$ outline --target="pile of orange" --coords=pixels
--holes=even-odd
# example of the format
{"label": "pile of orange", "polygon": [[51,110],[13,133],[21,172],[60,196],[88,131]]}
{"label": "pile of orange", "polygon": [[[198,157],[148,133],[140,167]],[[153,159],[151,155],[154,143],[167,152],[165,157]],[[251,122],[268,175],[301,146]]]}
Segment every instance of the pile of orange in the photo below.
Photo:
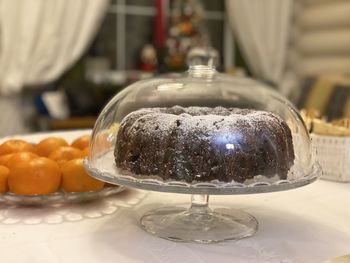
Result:
{"label": "pile of orange", "polygon": [[67,141],[60,137],[49,137],[44,139],[37,144],[32,144],[23,140],[13,139],[9,139],[0,145],[0,194],[9,191],[16,194],[28,195],[39,194],[47,194],[55,192],[61,189],[67,192],[82,192],[98,190],[104,188],[104,182],[98,180],[88,175],[83,166],[83,158],[88,155],[89,149],[88,147],[90,138],[87,134],[76,139],[69,145]]}

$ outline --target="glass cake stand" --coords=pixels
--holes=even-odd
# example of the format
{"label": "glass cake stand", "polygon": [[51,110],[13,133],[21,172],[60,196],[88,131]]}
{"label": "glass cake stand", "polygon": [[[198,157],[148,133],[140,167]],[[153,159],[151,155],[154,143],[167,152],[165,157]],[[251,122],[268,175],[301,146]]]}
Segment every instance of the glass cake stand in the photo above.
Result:
{"label": "glass cake stand", "polygon": [[229,208],[223,208],[211,209],[208,205],[210,195],[231,195],[265,193],[292,189],[306,185],[315,181],[320,171],[319,165],[316,162],[311,173],[293,180],[279,180],[273,179],[260,181],[257,179],[244,184],[232,182],[233,183],[225,183],[212,181],[207,183],[189,183],[177,181],[164,181],[156,177],[152,178],[133,175],[116,167],[114,161],[113,151],[110,151],[97,158],[92,163],[86,158],[84,164],[90,175],[96,178],[112,184],[116,184],[146,190],[162,192],[187,194],[191,194],[191,205],[187,208],[176,206],[163,207],[152,210],[143,215],[141,219],[141,224],[144,230],[153,235],[173,241],[203,243],[213,243],[228,240],[234,240],[251,236],[258,230],[258,222],[255,217],[241,210]]}
{"label": "glass cake stand", "polygon": [[[262,193],[285,190],[303,186],[315,180],[319,172],[318,166],[307,129],[297,109],[284,97],[275,90],[265,84],[249,78],[235,77],[217,72],[215,68],[215,59],[209,54],[192,51],[189,61],[190,66],[188,71],[182,74],[173,74],[160,76],[135,82],[114,96],[101,112],[93,128],[89,157],[85,161],[85,167],[92,176],[110,183],[148,190],[173,193],[192,194],[191,205],[187,208],[171,207],[159,208],[145,214],[141,219],[141,224],[147,232],[163,238],[179,241],[208,243],[241,238],[253,235],[258,227],[257,219],[241,210],[225,209],[210,209],[208,205],[209,195],[228,195]],[[158,166],[165,168],[169,163],[160,160],[165,160],[164,146],[170,152],[173,178],[196,178],[209,173],[217,166],[228,168],[226,174],[237,178],[248,173],[260,174],[242,183],[217,181],[194,183],[188,183],[181,181],[166,181],[156,176],[141,176],[116,168],[114,154],[119,158],[124,154],[125,159],[121,160],[124,164],[135,164],[137,160],[142,160],[154,170],[142,171],[138,168],[135,173],[157,174]],[[192,163],[197,168],[191,170],[183,167],[192,167]],[[236,116],[226,120],[224,116]],[[219,174],[214,173],[214,178],[219,178]],[[255,166],[254,170],[247,170],[251,166]],[[156,165],[151,162],[160,161]],[[276,164],[282,162],[282,167]]]}

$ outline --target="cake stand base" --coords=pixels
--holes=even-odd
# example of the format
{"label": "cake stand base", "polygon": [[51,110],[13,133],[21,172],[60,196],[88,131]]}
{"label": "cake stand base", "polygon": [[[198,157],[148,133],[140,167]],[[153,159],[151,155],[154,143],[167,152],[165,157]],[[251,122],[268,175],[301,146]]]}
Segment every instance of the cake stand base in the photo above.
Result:
{"label": "cake stand base", "polygon": [[239,210],[219,208],[212,210],[208,207],[208,195],[192,195],[190,209],[179,207],[166,207],[153,210],[145,214],[141,219],[141,226],[148,232],[159,237],[174,241],[184,242],[205,243],[213,243],[228,240],[235,240],[251,236],[257,231],[258,223],[256,219],[249,214]]}

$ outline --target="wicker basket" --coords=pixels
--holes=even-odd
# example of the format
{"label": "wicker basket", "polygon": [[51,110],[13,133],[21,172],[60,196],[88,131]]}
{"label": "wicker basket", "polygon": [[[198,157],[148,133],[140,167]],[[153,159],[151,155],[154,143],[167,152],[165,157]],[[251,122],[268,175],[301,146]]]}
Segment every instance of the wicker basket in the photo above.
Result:
{"label": "wicker basket", "polygon": [[321,178],[340,182],[350,182],[350,137],[332,136],[320,135],[312,134],[311,137],[313,146],[315,149],[317,158],[322,168],[323,172]]}

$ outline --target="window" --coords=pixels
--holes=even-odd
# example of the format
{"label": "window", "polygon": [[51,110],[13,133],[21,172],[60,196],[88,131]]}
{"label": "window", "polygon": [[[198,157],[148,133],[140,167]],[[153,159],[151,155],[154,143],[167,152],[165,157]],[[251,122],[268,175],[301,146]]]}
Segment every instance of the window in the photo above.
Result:
{"label": "window", "polygon": [[[106,57],[112,70],[138,69],[137,63],[140,51],[142,47],[145,43],[152,42],[152,36],[154,16],[157,12],[154,6],[155,0],[149,0],[140,1],[134,0],[115,0],[112,1],[105,19],[88,55]],[[197,1],[203,6],[204,12],[204,24],[209,34],[212,46],[219,51],[222,64],[229,67],[233,66],[234,57],[233,50],[233,38],[228,25],[225,19],[224,4],[224,0],[216,1],[204,0],[206,1]],[[172,1],[164,0],[164,5],[166,9],[165,13],[169,15]]]}

